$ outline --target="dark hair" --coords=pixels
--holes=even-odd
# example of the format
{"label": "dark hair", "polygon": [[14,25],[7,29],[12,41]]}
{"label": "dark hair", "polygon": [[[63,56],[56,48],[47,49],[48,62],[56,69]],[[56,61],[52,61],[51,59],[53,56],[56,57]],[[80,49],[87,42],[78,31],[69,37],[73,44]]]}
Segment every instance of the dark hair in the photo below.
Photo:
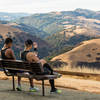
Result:
{"label": "dark hair", "polygon": [[6,38],[5,40],[5,44],[8,44],[13,42],[14,41],[10,38]]}
{"label": "dark hair", "polygon": [[25,44],[26,46],[33,45],[33,41],[29,39],[26,41],[25,40]]}

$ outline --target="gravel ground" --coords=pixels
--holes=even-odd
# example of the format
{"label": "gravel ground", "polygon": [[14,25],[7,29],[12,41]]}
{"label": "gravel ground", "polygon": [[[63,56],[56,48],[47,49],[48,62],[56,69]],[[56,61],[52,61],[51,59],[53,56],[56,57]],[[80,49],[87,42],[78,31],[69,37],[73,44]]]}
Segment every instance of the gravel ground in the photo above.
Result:
{"label": "gravel ground", "polygon": [[44,98],[41,94],[41,88],[40,86],[36,86],[40,89],[40,91],[36,93],[32,93],[28,92],[29,86],[29,84],[27,83],[23,83],[23,90],[22,92],[14,91],[10,90],[12,89],[11,82],[12,81],[4,80],[0,80],[0,100],[100,100],[100,96],[99,94],[84,92],[74,90],[66,89],[60,89],[62,90],[62,94],[51,94],[49,93],[50,89],[49,87],[46,87],[46,95]]}

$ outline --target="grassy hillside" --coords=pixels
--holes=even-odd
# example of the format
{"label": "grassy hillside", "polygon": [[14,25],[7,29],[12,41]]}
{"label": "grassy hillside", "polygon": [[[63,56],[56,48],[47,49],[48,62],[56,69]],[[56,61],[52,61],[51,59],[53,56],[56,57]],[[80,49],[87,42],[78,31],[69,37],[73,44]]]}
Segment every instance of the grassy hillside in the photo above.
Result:
{"label": "grassy hillside", "polygon": [[47,57],[49,59],[60,54],[70,50],[76,45],[85,40],[89,40],[94,38],[98,38],[100,35],[100,12],[97,12],[85,9],[77,9],[73,11],[51,12],[49,13],[35,14],[31,15],[33,16],[23,17],[16,21],[18,23],[23,23],[23,24],[31,26],[36,28],[40,30],[41,31],[45,32],[44,36],[42,37],[43,36],[39,33],[41,38],[46,40],[52,47],[53,48],[50,48],[49,58]]}
{"label": "grassy hillside", "polygon": [[13,39],[14,43],[13,48],[16,54],[17,58],[19,58],[20,52],[21,51],[24,49],[24,44],[25,40],[30,39],[31,39],[39,44],[39,51],[40,57],[43,57],[48,55],[48,52],[49,44],[45,42],[46,41],[39,39],[41,38],[37,38],[37,37],[23,31],[17,28],[14,28],[7,24],[0,24],[0,50],[2,48],[4,41],[5,38],[10,37]]}
{"label": "grassy hillside", "polygon": [[72,70],[75,71],[85,70],[85,71],[87,70],[88,72],[88,69],[93,70],[100,70],[100,39],[93,39],[91,40],[82,42],[82,43],[70,51],[57,56],[52,59],[52,62],[53,66],[58,67],[60,67],[60,70],[65,71],[71,70],[72,72]]}
{"label": "grassy hillside", "polygon": [[32,26],[24,24],[10,23],[9,24],[9,25],[15,28],[17,28],[32,35],[34,35],[38,37],[41,37],[41,39],[46,37],[47,35],[46,36],[47,33]]}
{"label": "grassy hillside", "polygon": [[100,37],[99,35],[91,35],[85,34],[87,35],[81,34],[75,34],[74,31],[77,30],[76,28],[72,29],[74,28],[70,28],[71,31],[67,31],[70,29],[67,29],[59,33],[57,33],[47,37],[46,39],[45,37],[45,41],[51,45],[52,47],[48,58],[47,56],[48,61],[49,60],[58,55],[69,51],[73,49],[76,45],[80,44],[82,41],[89,40],[93,39],[98,38]]}
{"label": "grassy hillside", "polygon": [[[23,17],[18,20],[17,21],[17,22],[22,23],[33,26],[33,27],[38,28],[38,29],[46,32],[46,33],[53,34],[58,32],[63,31],[64,28],[68,28],[73,25],[78,27],[78,26],[83,28],[84,29],[78,31],[82,31],[90,29],[89,30],[89,34],[92,33],[90,34],[94,34],[93,29],[95,32],[95,34],[100,34],[100,12],[97,12],[85,9],[77,9],[73,11],[67,11],[57,12],[53,12],[41,14],[34,14],[31,16],[27,17]],[[92,32],[91,30],[92,28]]]}
{"label": "grassy hillside", "polygon": [[0,21],[0,24],[7,24],[12,27],[19,29],[22,31],[23,31],[32,35],[34,35],[38,37],[39,37],[43,38],[42,37],[46,38],[44,37],[48,35],[46,35],[47,33],[36,28],[32,26],[24,24],[18,24],[14,22],[6,21],[2,20],[4,21]]}
{"label": "grassy hillside", "polygon": [[77,9],[73,11],[51,12],[49,13],[35,14],[34,14],[30,16],[24,17],[21,18],[16,20],[17,25],[14,25],[10,23],[9,25],[15,28],[17,28],[21,30],[22,31],[24,31],[33,35],[35,35],[41,38],[42,39],[46,40],[47,43],[51,45],[51,48],[47,48],[49,49],[49,56],[51,57],[46,57],[49,59],[60,54],[68,51],[75,47],[75,45],[76,45],[85,40],[88,40],[100,37],[100,12],[96,11],[93,11],[85,9]]}

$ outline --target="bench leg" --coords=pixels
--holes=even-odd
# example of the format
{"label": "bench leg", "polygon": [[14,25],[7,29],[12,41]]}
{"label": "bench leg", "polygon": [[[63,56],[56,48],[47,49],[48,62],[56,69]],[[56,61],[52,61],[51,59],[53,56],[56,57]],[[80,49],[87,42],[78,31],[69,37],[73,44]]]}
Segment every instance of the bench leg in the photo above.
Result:
{"label": "bench leg", "polygon": [[15,90],[15,79],[13,74],[12,78],[13,90],[14,92]]}
{"label": "bench leg", "polygon": [[44,84],[44,80],[42,80],[42,95],[45,96],[45,89]]}

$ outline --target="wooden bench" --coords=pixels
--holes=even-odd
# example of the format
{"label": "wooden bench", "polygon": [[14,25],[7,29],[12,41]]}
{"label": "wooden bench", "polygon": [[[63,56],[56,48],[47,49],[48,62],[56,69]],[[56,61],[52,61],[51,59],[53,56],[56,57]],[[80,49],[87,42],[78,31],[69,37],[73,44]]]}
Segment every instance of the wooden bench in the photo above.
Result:
{"label": "wooden bench", "polygon": [[[43,69],[42,65],[39,63],[34,63],[24,62],[20,60],[14,60],[16,61],[12,60],[4,60],[0,59],[0,68],[2,68],[4,72],[7,76],[12,76],[13,89],[15,92],[15,78],[13,77],[17,76],[21,76],[22,77],[35,79],[39,81],[42,81],[42,94],[44,97],[45,93],[44,81],[47,80],[60,78],[57,74],[53,75],[43,75],[44,70]],[[18,73],[12,72],[10,74],[8,70],[22,71],[26,72],[30,72],[33,74],[26,75],[22,73]]]}

